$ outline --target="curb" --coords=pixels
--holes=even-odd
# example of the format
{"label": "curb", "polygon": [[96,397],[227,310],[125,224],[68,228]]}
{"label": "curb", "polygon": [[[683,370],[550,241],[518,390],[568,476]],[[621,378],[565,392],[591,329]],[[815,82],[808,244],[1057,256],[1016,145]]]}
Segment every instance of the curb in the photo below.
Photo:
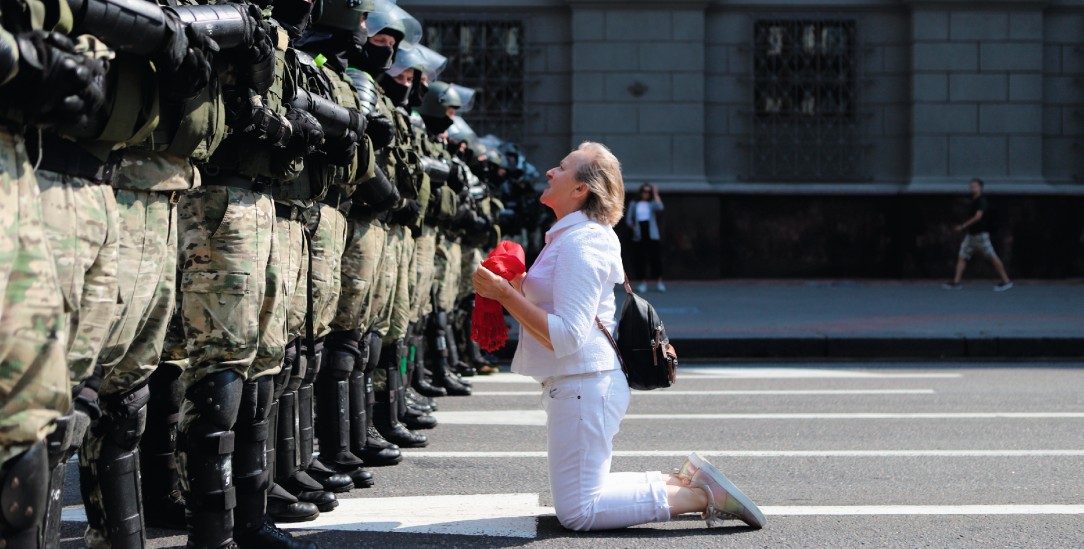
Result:
{"label": "curb", "polygon": [[861,337],[802,336],[798,337],[741,337],[704,339],[698,338],[671,338],[682,359],[740,359],[745,358],[818,359],[927,358],[1084,358],[1084,337]]}

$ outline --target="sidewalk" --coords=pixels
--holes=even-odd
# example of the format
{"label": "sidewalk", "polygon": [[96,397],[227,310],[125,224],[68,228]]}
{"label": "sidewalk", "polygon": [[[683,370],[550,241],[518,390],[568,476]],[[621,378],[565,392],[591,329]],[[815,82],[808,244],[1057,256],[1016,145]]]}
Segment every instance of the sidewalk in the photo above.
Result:
{"label": "sidewalk", "polygon": [[648,292],[644,294],[665,321],[668,334],[683,359],[793,358],[797,359],[926,358],[1026,358],[1039,357],[1084,358],[1084,281],[1017,281],[1014,289],[1000,293],[992,291],[993,281],[966,281],[962,290],[942,290],[940,281],[726,281],[708,282],[667,282],[668,293]]}

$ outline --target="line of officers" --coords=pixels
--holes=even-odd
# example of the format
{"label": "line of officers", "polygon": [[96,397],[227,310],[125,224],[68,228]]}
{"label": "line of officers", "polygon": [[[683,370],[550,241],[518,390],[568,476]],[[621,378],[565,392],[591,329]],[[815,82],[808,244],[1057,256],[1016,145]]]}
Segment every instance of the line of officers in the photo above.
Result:
{"label": "line of officers", "polygon": [[370,467],[398,464],[402,447],[425,447],[437,396],[471,394],[465,374],[496,369],[469,339],[470,273],[499,238],[501,212],[526,239],[521,217],[494,198],[491,188],[513,189],[518,204],[538,204],[523,176],[508,178],[523,155],[479,142],[456,114],[474,92],[436,79],[446,59],[421,45],[421,24],[387,0],[264,0],[203,5],[142,0],[0,0],[0,482],[0,548],[57,547],[65,466],[78,449],[79,483],[88,523],[84,538],[88,547],[144,547],[146,525],[187,530],[189,547],[316,547],[278,529],[275,521],[308,521],[338,505],[334,494],[373,485]]}

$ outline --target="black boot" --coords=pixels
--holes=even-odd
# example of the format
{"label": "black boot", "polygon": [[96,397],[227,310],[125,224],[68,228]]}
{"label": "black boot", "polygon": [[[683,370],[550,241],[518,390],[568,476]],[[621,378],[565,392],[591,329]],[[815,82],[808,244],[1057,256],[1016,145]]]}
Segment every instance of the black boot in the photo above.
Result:
{"label": "black boot", "polygon": [[[283,382],[281,393],[272,408],[273,414],[270,422],[275,445],[269,445],[268,464],[272,465],[274,484],[301,502],[314,504],[321,512],[331,511],[339,504],[333,493],[324,490],[322,485],[310,477],[301,466],[299,417],[297,401],[298,391],[308,369],[308,356],[300,352],[300,344],[289,346],[282,374],[276,377],[276,386]],[[279,512],[292,513],[295,509],[279,499],[274,506],[269,493],[268,513],[277,521],[306,519],[292,515],[284,518]],[[274,486],[271,493],[275,493]]]}
{"label": "black boot", "polygon": [[185,497],[188,547],[194,549],[236,547],[233,538],[234,517],[237,495],[231,465],[236,436],[232,429],[237,419],[242,393],[243,380],[239,374],[228,370],[207,375],[188,390],[186,397],[192,404],[194,416],[178,437],[178,449],[185,457],[187,483]]}
{"label": "black boot", "polygon": [[447,395],[446,391],[442,388],[432,384],[428,378],[428,362],[430,358],[428,341],[432,338],[435,328],[433,319],[436,315],[429,315],[424,323],[419,323],[423,328],[421,336],[417,338],[416,349],[415,366],[411,380],[412,387],[419,393],[428,397],[439,397]]}
{"label": "black boot", "polygon": [[149,378],[150,400],[147,407],[147,426],[140,442],[140,459],[144,520],[147,526],[159,528],[183,530],[185,526],[184,500],[181,495],[178,465],[176,456],[177,446],[177,429],[181,404],[184,395],[183,384],[180,380],[181,370],[172,363],[162,362]]}
{"label": "black boot", "polygon": [[364,383],[366,415],[367,421],[366,428],[365,445],[358,455],[370,466],[386,466],[395,465],[401,461],[402,457],[399,447],[385,440],[375,428],[373,424],[375,397],[373,378],[376,369],[380,363],[382,354],[381,339],[378,333],[369,332],[366,337],[368,344],[369,354],[364,373]]}
{"label": "black boot", "polygon": [[288,533],[278,528],[269,517],[265,517],[258,527],[241,532],[236,535],[236,546],[242,549],[318,549],[318,545],[310,541],[295,539]]}
{"label": "black boot", "polygon": [[[0,539],[6,539],[9,547],[41,547],[47,549],[58,548],[63,504],[63,492],[68,462],[84,442],[94,416],[100,418],[98,406],[82,407],[77,403],[75,409],[54,421],[55,431],[47,436],[44,445],[37,444],[4,464],[5,468],[0,468],[0,491],[6,496],[3,501],[6,521],[0,522]],[[102,533],[106,530],[103,518],[96,507],[87,507],[88,522]],[[98,400],[94,389],[89,396],[94,401]]]}
{"label": "black boot", "polygon": [[108,540],[110,546],[116,548],[143,548],[145,541],[139,459],[139,440],[146,425],[147,404],[150,398],[150,389],[145,385],[126,394],[101,398],[103,416],[95,422],[87,438],[84,450],[94,447],[96,455],[89,455],[87,451],[82,451],[80,457],[80,484],[89,524]]}
{"label": "black boot", "polygon": [[361,352],[358,346],[361,336],[355,331],[335,332],[328,336],[319,373],[316,380],[316,405],[317,415],[316,434],[320,441],[322,463],[335,472],[348,475],[356,487],[363,484],[362,472],[363,461],[350,451],[350,384],[349,379]]}
{"label": "black boot", "polygon": [[[240,539],[253,536],[259,537],[265,523],[269,520],[268,497],[272,485],[266,460],[266,446],[269,433],[269,416],[274,390],[273,381],[269,376],[244,382],[242,397],[235,429],[236,437],[236,446],[232,462],[234,479],[237,492],[237,506],[234,513],[235,519],[234,533],[239,545],[246,546]],[[319,510],[311,503],[300,502],[294,503],[284,496],[289,494],[282,490],[276,492],[275,504],[288,503],[275,509],[281,520],[310,520],[319,514]]]}
{"label": "black boot", "polygon": [[399,404],[398,399],[398,384],[402,378],[397,360],[397,344],[391,344],[382,349],[382,353],[386,359],[382,357],[381,364],[386,376],[386,386],[384,391],[376,391],[376,403],[373,409],[373,424],[385,439],[401,447],[425,447],[428,443],[426,436],[409,431],[398,419]]}
{"label": "black boot", "polygon": [[[350,410],[349,423],[349,446],[352,453],[370,465],[363,454],[367,441],[367,427],[369,421],[365,383],[365,372],[371,359],[371,352],[370,339],[367,335],[362,337],[359,347],[361,351],[358,362],[356,362],[349,378],[349,406]],[[357,487],[364,488],[372,486],[374,482],[372,473],[364,469],[360,469],[353,477]]]}
{"label": "black boot", "polygon": [[471,389],[462,383],[451,369],[450,359],[455,345],[454,339],[450,335],[450,324],[447,313],[443,311],[437,311],[434,315],[436,319],[433,339],[436,352],[432,363],[433,367],[434,383],[444,388],[449,395],[456,396],[467,396],[471,395]]}
{"label": "black boot", "polygon": [[[315,418],[314,403],[314,383],[319,373],[322,360],[324,343],[321,338],[314,342],[314,349],[309,349],[306,342],[302,342],[301,350],[308,358],[308,366],[297,392],[298,424],[298,448],[300,460],[299,468],[307,473],[310,477],[321,485],[324,491],[335,493],[348,492],[356,486],[349,475],[335,472],[320,461],[314,455]],[[371,483],[371,472],[368,479]]]}

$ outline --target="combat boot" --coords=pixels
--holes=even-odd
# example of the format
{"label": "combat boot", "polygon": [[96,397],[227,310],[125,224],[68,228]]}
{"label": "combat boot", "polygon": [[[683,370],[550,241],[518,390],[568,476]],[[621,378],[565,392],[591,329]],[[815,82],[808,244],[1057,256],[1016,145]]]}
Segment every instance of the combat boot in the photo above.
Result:
{"label": "combat boot", "polygon": [[181,370],[169,362],[161,362],[149,378],[150,399],[147,406],[147,426],[140,442],[140,462],[144,518],[146,525],[159,528],[183,530],[185,526],[184,499],[181,494],[178,464],[176,459],[179,412],[184,395],[183,384],[180,379]]}
{"label": "combat boot", "polygon": [[143,547],[145,542],[139,462],[139,441],[146,424],[147,404],[150,398],[150,389],[145,385],[134,391],[101,399],[103,415],[93,424],[80,453],[80,486],[88,521],[87,542],[92,545],[105,544],[118,549]]}
{"label": "combat boot", "polygon": [[[432,384],[427,377],[429,355],[428,350],[427,337],[418,337],[416,343],[415,366],[411,379],[411,386],[419,393],[428,397],[439,397],[447,395],[446,391],[442,388]],[[431,321],[426,324],[429,328],[427,331],[431,332],[433,322]],[[430,315],[430,320],[434,315]]]}
{"label": "combat boot", "polygon": [[239,532],[235,535],[236,543],[235,547],[242,549],[318,549],[318,545],[312,542],[293,538],[290,534],[278,528],[270,519],[265,517],[261,524],[255,528]]}
{"label": "combat boot", "polygon": [[373,423],[384,439],[404,448],[415,447],[425,447],[428,443],[427,437],[409,430],[398,420],[399,403],[397,399],[400,392],[398,385],[403,380],[396,358],[397,354],[396,349],[398,345],[392,344],[385,347],[382,351],[383,356],[389,358],[380,360],[386,375],[386,389],[382,391],[376,391],[375,397],[376,401],[373,411]]}
{"label": "combat boot", "polygon": [[469,396],[471,392],[470,388],[463,384],[459,380],[451,370],[450,362],[455,344],[454,339],[450,337],[450,325],[447,314],[443,311],[438,311],[433,315],[436,319],[436,327],[433,336],[435,354],[433,363],[433,376],[434,384],[443,388],[449,396]]}
{"label": "combat boot", "polygon": [[363,486],[366,482],[363,469],[364,462],[350,451],[351,429],[350,376],[356,366],[360,352],[358,344],[362,336],[355,331],[345,332],[333,332],[327,339],[327,344],[316,381],[316,415],[319,419],[316,425],[316,434],[320,441],[322,463],[335,472],[348,475],[355,486]]}
{"label": "combat boot", "polygon": [[198,549],[236,547],[233,538],[234,512],[237,502],[237,493],[232,471],[232,458],[235,448],[235,433],[230,430],[236,422],[242,394],[243,379],[231,369],[206,375],[189,388],[185,398],[192,403],[192,418],[178,437],[178,450],[183,454],[186,465],[187,489],[185,493],[186,521],[189,548]]}
{"label": "combat boot", "polygon": [[[322,361],[324,342],[321,338],[313,342],[314,348],[310,350],[304,340],[301,346],[302,354],[308,357],[308,365],[301,383],[297,390],[297,416],[298,420],[297,443],[299,458],[299,468],[321,485],[323,490],[332,493],[348,492],[354,488],[355,484],[349,475],[335,472],[314,456],[315,417],[314,402],[314,383],[318,376]],[[372,474],[359,468],[359,476],[372,484]]]}

